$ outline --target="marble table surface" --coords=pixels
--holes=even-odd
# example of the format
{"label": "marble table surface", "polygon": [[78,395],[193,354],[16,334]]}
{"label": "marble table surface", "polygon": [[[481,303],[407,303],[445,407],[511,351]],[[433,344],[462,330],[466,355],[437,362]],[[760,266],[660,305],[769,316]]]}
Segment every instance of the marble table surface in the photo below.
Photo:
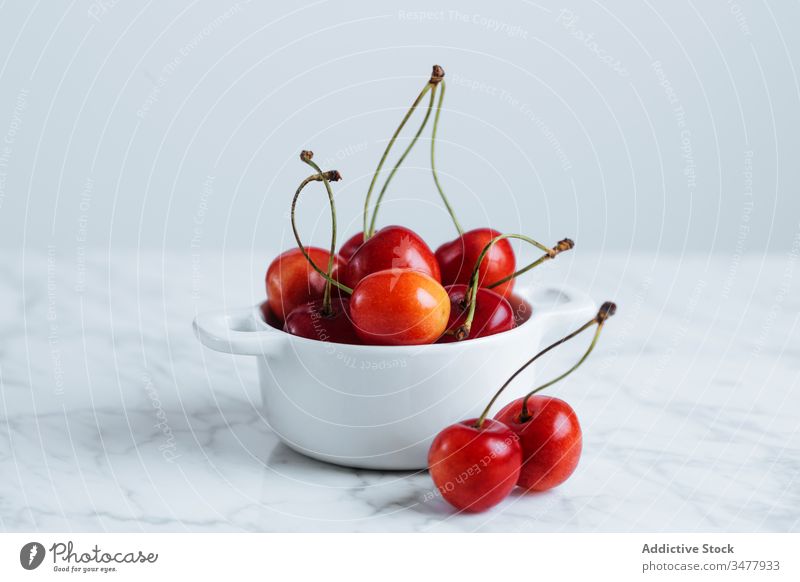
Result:
{"label": "marble table surface", "polygon": [[[254,304],[262,298],[267,252],[210,252],[106,251],[94,253],[45,249],[3,254],[0,268],[0,444],[0,529],[8,531],[619,531],[800,531],[800,356],[798,251],[762,256],[574,253],[544,267],[535,277],[584,288],[599,301],[612,298],[621,306],[586,367],[551,391],[571,402],[583,422],[585,445],[580,467],[566,484],[548,493],[512,496],[493,510],[479,515],[460,515],[430,495],[432,483],[426,472],[371,472],[337,467],[307,459],[279,443],[262,417],[254,360],[207,351],[194,338],[190,325],[195,312],[218,307]],[[570,346],[542,364],[541,375],[553,374],[574,358],[581,346]]]}

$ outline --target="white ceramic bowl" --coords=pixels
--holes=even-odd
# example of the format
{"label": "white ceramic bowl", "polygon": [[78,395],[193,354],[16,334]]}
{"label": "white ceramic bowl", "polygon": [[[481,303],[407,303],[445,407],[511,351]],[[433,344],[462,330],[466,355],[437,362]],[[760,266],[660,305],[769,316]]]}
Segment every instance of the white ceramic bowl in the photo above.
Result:
{"label": "white ceramic bowl", "polygon": [[[418,346],[362,346],[327,343],[290,335],[265,323],[258,307],[203,313],[194,322],[195,333],[204,345],[220,352],[256,356],[265,416],[276,435],[292,449],[314,458],[346,466],[373,469],[419,470],[426,467],[428,450],[433,437],[448,424],[478,416],[496,390],[522,364],[540,349],[543,337],[553,339],[595,316],[596,306],[584,293],[564,288],[532,287],[515,291],[533,307],[531,317],[512,331],[464,342]],[[496,409],[533,388],[532,366],[509,386],[497,404]]]}

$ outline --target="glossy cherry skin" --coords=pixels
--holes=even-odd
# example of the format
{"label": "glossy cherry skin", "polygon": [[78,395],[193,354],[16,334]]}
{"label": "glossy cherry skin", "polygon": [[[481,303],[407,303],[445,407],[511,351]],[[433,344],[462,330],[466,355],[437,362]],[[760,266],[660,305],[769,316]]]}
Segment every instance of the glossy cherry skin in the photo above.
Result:
{"label": "glossy cherry skin", "polygon": [[[507,300],[489,289],[479,288],[476,295],[476,307],[469,335],[463,341],[492,335],[513,329],[516,325],[513,309]],[[467,285],[459,284],[445,287],[451,302],[450,316],[447,327],[447,332],[454,331],[463,324],[467,317],[468,311],[465,300],[468,289]],[[446,333],[439,339],[438,343],[448,343],[457,341],[456,336],[450,333]]]}
{"label": "glossy cherry skin", "polygon": [[471,419],[447,427],[435,437],[428,454],[428,466],[430,474],[442,497],[457,509],[469,512],[478,512],[486,510],[502,501],[516,485],[519,477],[522,460],[522,451],[516,435],[503,423],[487,418],[480,429],[475,427],[476,419]]}
{"label": "glossy cherry skin", "polygon": [[408,269],[389,269],[370,274],[362,279],[355,288],[350,301],[351,316],[357,333],[365,344],[380,345],[406,345],[429,344],[435,342],[445,330],[450,312],[450,299],[440,283],[425,273]]}
{"label": "glossy cherry skin", "polygon": [[339,257],[345,262],[349,261],[352,256],[364,242],[363,231],[354,235],[345,242],[340,248],[338,252]]}
{"label": "glossy cherry skin", "polygon": [[506,297],[514,313],[515,322],[517,326],[529,320],[533,312],[533,308],[527,300],[516,294],[512,293]]}
{"label": "glossy cherry skin", "polygon": [[[502,233],[489,228],[479,228],[467,232],[454,240],[440,246],[435,254],[441,270],[443,285],[468,284],[474,268],[483,249],[490,241]],[[484,258],[479,268],[479,285],[489,285],[515,272],[516,262],[514,252],[507,238],[493,245]],[[504,297],[510,294],[514,284],[513,279],[492,289]]]}
{"label": "glossy cherry skin", "polygon": [[520,421],[523,399],[515,400],[502,409],[494,418],[509,427],[519,437],[523,453],[523,461],[518,483],[523,488],[530,491],[544,491],[560,485],[571,476],[578,464],[582,449],[582,432],[576,415],[571,406],[562,400],[554,397],[536,395],[528,399],[528,413],[531,418],[525,422]]}
{"label": "glossy cherry skin", "polygon": [[[288,314],[296,308],[309,302],[322,298],[326,281],[320,274],[316,272],[298,248],[294,248],[279,255],[270,264],[266,274],[266,288],[269,307],[276,318],[283,322]],[[330,254],[326,250],[315,247],[306,247],[306,251],[317,266],[323,270],[327,269]],[[335,259],[333,277],[337,278],[339,261]]]}
{"label": "glossy cherry skin", "polygon": [[332,301],[332,314],[323,316],[322,309],[323,304],[322,300],[317,300],[298,307],[288,314],[283,329],[290,334],[320,341],[347,344],[360,344],[361,342],[355,331],[350,314],[349,299],[334,297]]}
{"label": "glossy cherry skin", "polygon": [[343,283],[353,289],[363,278],[372,273],[388,269],[413,269],[429,275],[438,282],[441,280],[439,266],[433,253],[421,237],[409,229],[401,226],[388,226],[379,230],[356,250],[343,270]]}

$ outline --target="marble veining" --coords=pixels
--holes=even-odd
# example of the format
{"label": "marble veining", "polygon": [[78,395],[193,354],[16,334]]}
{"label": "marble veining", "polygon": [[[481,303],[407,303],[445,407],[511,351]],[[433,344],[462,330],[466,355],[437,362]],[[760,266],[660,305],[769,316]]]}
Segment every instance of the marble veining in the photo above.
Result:
{"label": "marble veining", "polygon": [[[584,428],[585,446],[580,468],[567,484],[549,493],[512,496],[493,510],[479,515],[458,515],[436,496],[427,473],[359,471],[328,465],[301,456],[278,442],[261,414],[254,360],[207,351],[193,338],[190,323],[196,311],[253,304],[261,300],[265,252],[212,253],[106,252],[86,255],[78,270],[75,256],[56,253],[4,254],[0,267],[0,339],[0,528],[7,531],[637,531],[800,531],[800,444],[797,391],[800,372],[800,292],[792,277],[797,259],[791,255],[744,258],[733,271],[728,256],[576,253],[545,267],[534,276],[582,287],[598,300],[613,299],[621,306],[587,367],[551,391],[574,405]],[[541,363],[541,378],[555,373],[581,350],[577,344]]]}

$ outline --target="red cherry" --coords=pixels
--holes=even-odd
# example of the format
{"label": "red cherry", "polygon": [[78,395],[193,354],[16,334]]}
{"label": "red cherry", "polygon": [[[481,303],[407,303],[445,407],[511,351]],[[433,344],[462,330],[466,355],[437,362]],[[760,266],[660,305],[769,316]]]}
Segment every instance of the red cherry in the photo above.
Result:
{"label": "red cherry", "polygon": [[[322,298],[326,282],[324,278],[313,269],[299,248],[294,248],[279,255],[270,264],[266,274],[266,287],[269,306],[272,312],[280,321],[284,321],[287,315],[297,307]],[[328,251],[315,247],[306,247],[307,252],[316,265],[325,271],[330,255]],[[338,259],[335,260],[332,277],[336,279],[338,267]]]}
{"label": "red cherry", "polygon": [[515,486],[519,477],[522,458],[522,450],[514,433],[502,423],[487,418],[480,428],[476,428],[476,418],[448,426],[435,437],[428,454],[428,464],[431,477],[444,499],[459,510],[474,512],[484,511],[502,501]]}
{"label": "red cherry", "polygon": [[529,302],[519,295],[512,293],[506,297],[514,313],[515,324],[518,326],[530,319],[533,309]]}
{"label": "red cherry", "polygon": [[559,485],[568,479],[578,465],[582,449],[582,432],[576,415],[571,406],[562,400],[554,397],[536,395],[529,398],[527,402],[527,419],[522,418],[522,398],[514,401],[505,407],[496,415],[495,419],[506,424],[519,438],[523,453],[523,461],[518,483],[521,487],[531,491],[544,491]]}
{"label": "red cherry", "polygon": [[282,329],[283,325],[273,313],[269,306],[269,301],[263,301],[260,306],[260,311],[264,322],[274,328],[278,329]]}
{"label": "red cherry", "polygon": [[444,288],[432,277],[424,273],[408,269],[389,269],[370,274],[363,278],[354,289],[350,302],[351,315],[357,333],[364,343],[382,345],[405,345],[428,344],[435,342],[445,330],[450,312],[450,301]]}
{"label": "red cherry", "polygon": [[[441,270],[443,284],[447,285],[458,284],[468,284],[475,265],[484,247],[502,233],[489,228],[480,228],[466,232],[454,240],[440,246],[435,254]],[[503,239],[493,245],[479,267],[479,285],[488,285],[515,273],[516,262],[514,253],[510,243],[507,239]],[[491,289],[504,297],[510,294],[514,284],[514,278]]]}
{"label": "red cherry", "polygon": [[331,314],[327,315],[323,313],[323,300],[317,300],[298,307],[288,314],[283,329],[290,334],[320,341],[348,344],[360,344],[361,342],[356,333],[351,319],[348,299],[340,298],[332,298]]}
{"label": "red cherry", "polygon": [[388,226],[379,230],[356,250],[350,258],[344,270],[343,283],[353,289],[363,278],[372,273],[388,269],[413,269],[429,275],[438,282],[441,278],[438,264],[434,255],[422,238],[411,230],[400,226]]}
{"label": "red cherry", "polygon": [[[510,330],[515,327],[515,315],[511,306],[507,300],[493,291],[485,288],[478,288],[476,296],[476,308],[469,334],[465,339],[472,339],[488,336]],[[446,333],[439,339],[439,343],[446,343],[458,341],[454,332],[466,321],[468,309],[466,299],[468,285],[457,284],[445,288],[450,298],[451,306],[450,315]]]}
{"label": "red cherry", "polygon": [[337,255],[345,262],[349,261],[354,253],[360,248],[364,241],[363,232],[361,232],[354,235],[345,242],[340,248]]}

